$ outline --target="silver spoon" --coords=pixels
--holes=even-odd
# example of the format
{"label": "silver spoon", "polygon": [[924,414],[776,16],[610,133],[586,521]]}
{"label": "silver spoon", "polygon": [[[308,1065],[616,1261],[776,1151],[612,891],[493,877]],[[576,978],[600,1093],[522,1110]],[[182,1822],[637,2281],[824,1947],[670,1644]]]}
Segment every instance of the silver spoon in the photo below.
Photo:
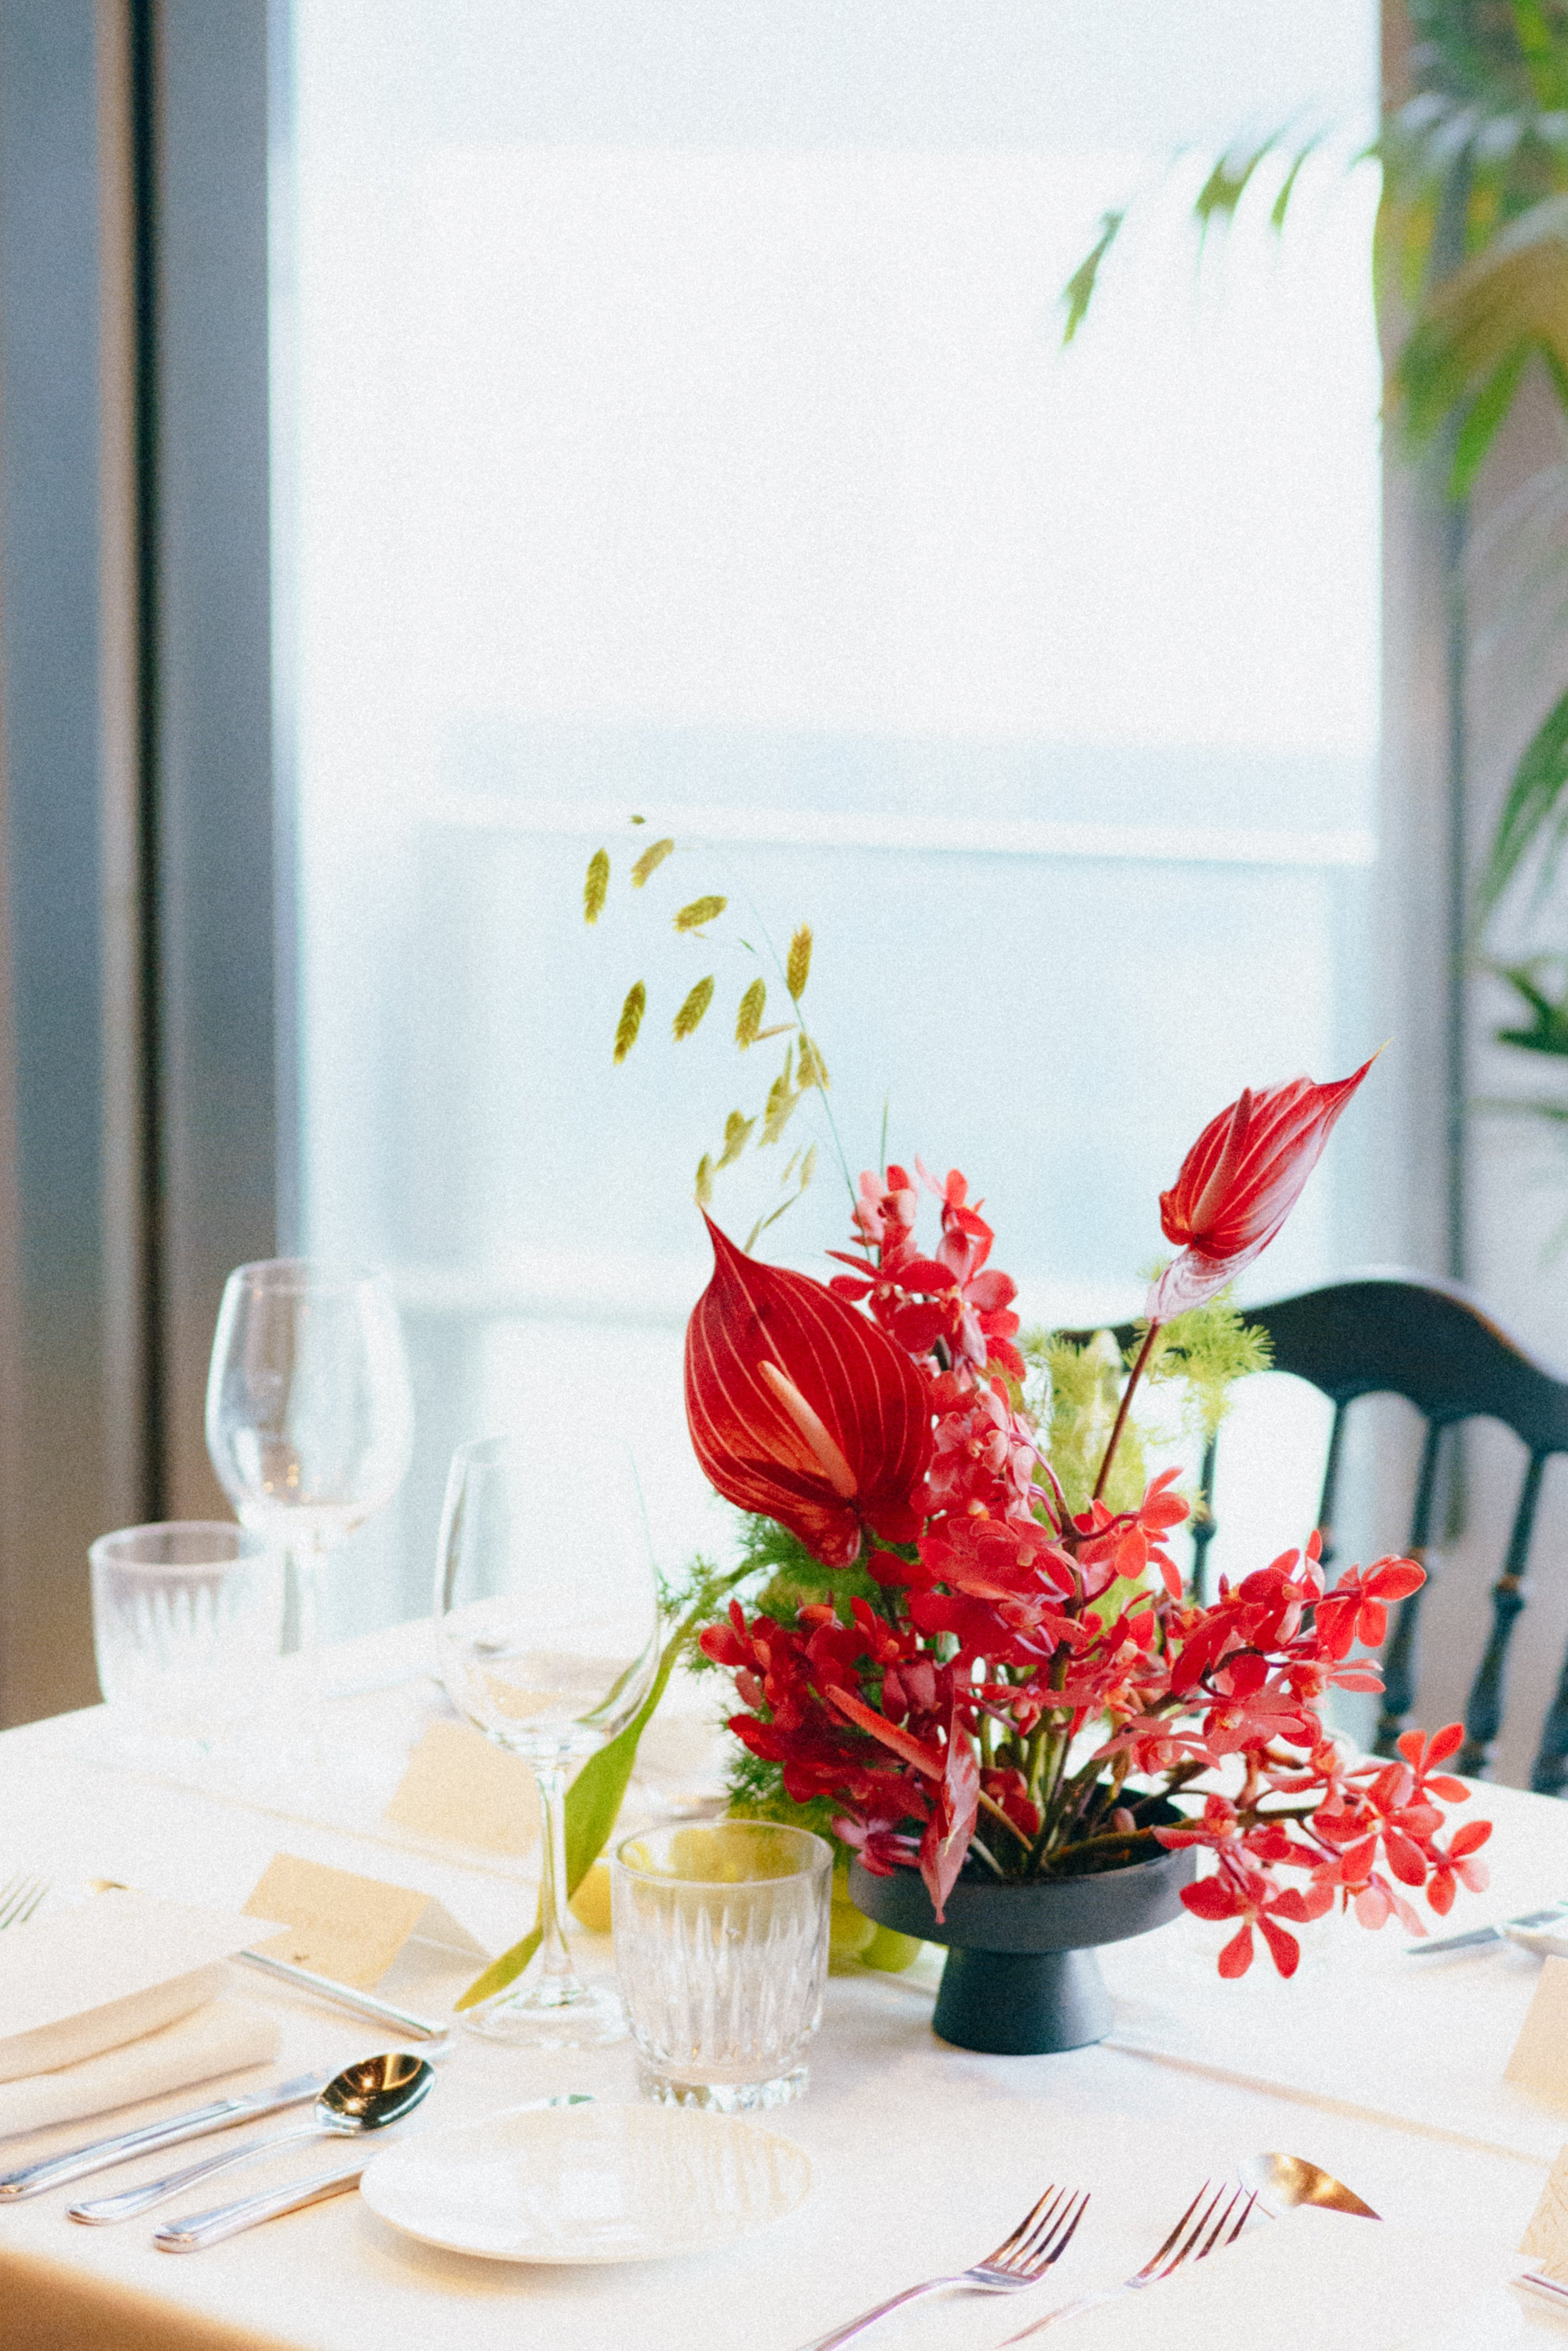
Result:
{"label": "silver spoon", "polygon": [[319,2137],[354,2136],[375,2131],[403,2117],[422,2102],[437,2078],[433,2065],[408,2052],[400,2051],[361,2060],[337,2074],[315,2103],[311,2123],[276,2136],[257,2138],[142,2186],[109,2197],[68,2206],[69,2218],[86,2223],[109,2223],[131,2218],[204,2179],[257,2155],[267,2155],[290,2145]]}
{"label": "silver spoon", "polygon": [[1255,2191],[1263,2209],[1273,2213],[1309,2204],[1375,2220],[1380,2217],[1348,2188],[1324,2170],[1302,2158],[1272,2153],[1248,2158],[1237,2167],[1241,2183]]}

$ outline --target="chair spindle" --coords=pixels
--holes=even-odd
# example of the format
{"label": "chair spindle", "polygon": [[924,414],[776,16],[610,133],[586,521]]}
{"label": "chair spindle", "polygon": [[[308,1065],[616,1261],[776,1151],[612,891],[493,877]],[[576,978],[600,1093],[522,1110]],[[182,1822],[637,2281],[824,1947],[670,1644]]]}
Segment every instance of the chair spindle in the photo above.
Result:
{"label": "chair spindle", "polygon": [[1467,1738],[1455,1759],[1455,1770],[1463,1776],[1485,1777],[1501,1719],[1503,1681],[1508,1651],[1515,1623],[1526,1605],[1525,1571],[1546,1457],[1535,1452],[1529,1460],[1502,1572],[1491,1593],[1493,1620],[1488,1644],[1469,1695],[1465,1716]]}
{"label": "chair spindle", "polygon": [[[1416,1699],[1416,1640],[1424,1586],[1398,1604],[1394,1630],[1381,1660],[1385,1687],[1373,1752],[1382,1756],[1394,1756],[1397,1739]],[[1406,1554],[1419,1564],[1426,1565],[1439,1455],[1444,1431],[1444,1425],[1433,1419],[1427,1425],[1418,1472]]]}

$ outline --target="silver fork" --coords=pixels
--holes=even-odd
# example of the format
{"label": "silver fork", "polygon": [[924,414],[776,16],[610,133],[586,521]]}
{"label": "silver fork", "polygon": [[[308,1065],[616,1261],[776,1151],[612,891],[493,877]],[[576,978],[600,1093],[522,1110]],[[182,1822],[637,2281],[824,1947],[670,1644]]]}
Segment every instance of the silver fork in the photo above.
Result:
{"label": "silver fork", "polygon": [[1165,2280],[1190,2258],[1202,2259],[1222,2243],[1232,2243],[1242,2231],[1257,2200],[1257,2192],[1228,2188],[1225,2182],[1210,2195],[1210,2183],[1206,2181],[1166,2240],[1145,2265],[1118,2287],[1087,2294],[1051,2312],[998,2346],[1001,2351],[1056,2322],[1117,2299],[1120,2295]]}
{"label": "silver fork", "polygon": [[1087,2191],[1079,2196],[1050,2187],[1016,2229],[988,2257],[956,2275],[939,2277],[913,2287],[868,2310],[846,2325],[802,2347],[802,2351],[831,2351],[857,2337],[887,2314],[915,2301],[950,2288],[1008,2293],[1033,2284],[1065,2252],[1090,2200]]}
{"label": "silver fork", "polygon": [[31,1918],[49,1892],[51,1881],[47,1878],[20,1873],[11,1878],[0,1890],[0,1930],[26,1923]]}

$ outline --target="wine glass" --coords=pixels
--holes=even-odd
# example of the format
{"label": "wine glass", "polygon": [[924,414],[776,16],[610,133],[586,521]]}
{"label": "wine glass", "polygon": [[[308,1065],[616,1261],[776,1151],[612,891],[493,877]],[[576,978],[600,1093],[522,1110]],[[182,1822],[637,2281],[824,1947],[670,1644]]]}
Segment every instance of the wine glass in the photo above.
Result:
{"label": "wine glass", "polygon": [[287,1551],[293,1574],[297,1648],[306,1655],[312,1713],[317,1697],[319,1582],[324,1557],[390,1500],[406,1474],[413,1447],[413,1412],[408,1368],[396,1305],[382,1278],[364,1269],[305,1259],[282,1259],[243,1264],[228,1277],[217,1322],[206,1395],[205,1435],[213,1467],[242,1524],[271,1534]]}
{"label": "wine glass", "polygon": [[640,1493],[630,1454],[602,1434],[591,1409],[562,1395],[558,1420],[529,1434],[483,1440],[458,1448],[449,1474],[438,1554],[434,1616],[443,1675],[453,1704],[498,1744],[526,1758],[535,1772],[541,1805],[540,1944],[519,1984],[495,1996],[467,2018],[472,2030],[503,2041],[549,2046],[587,2046],[622,2037],[626,2028],[615,1990],[584,1985],[573,1970],[562,1928],[567,1889],[563,1810],[567,1769],[622,1730],[647,1694],[657,1665],[659,1632],[656,1584]]}

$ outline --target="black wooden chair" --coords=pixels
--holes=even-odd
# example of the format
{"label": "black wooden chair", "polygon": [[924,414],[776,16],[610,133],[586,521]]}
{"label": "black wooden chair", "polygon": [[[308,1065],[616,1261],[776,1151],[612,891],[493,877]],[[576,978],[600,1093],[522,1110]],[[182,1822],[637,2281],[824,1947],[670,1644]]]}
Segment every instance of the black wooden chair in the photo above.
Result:
{"label": "black wooden chair", "polygon": [[[1500,1575],[1492,1589],[1490,1631],[1465,1708],[1466,1739],[1454,1767],[1469,1776],[1484,1775],[1501,1722],[1505,1668],[1511,1637],[1526,1599],[1524,1581],[1545,1462],[1568,1451],[1568,1384],[1528,1354],[1461,1287],[1442,1280],[1389,1272],[1346,1280],[1254,1310],[1247,1319],[1270,1333],[1275,1369],[1307,1379],[1333,1402],[1333,1414],[1318,1519],[1325,1562],[1333,1562],[1334,1510],[1348,1408],[1359,1397],[1389,1393],[1407,1399],[1427,1422],[1406,1552],[1422,1562],[1432,1538],[1444,1435],[1472,1417],[1490,1417],[1511,1428],[1527,1447],[1527,1463]],[[1374,1750],[1389,1755],[1415,1700],[1416,1640],[1424,1588],[1399,1604],[1382,1659],[1385,1687]],[[1565,1661],[1530,1777],[1532,1790],[1557,1796],[1568,1782],[1568,1666]],[[1195,1573],[1199,1593],[1206,1591],[1206,1556],[1216,1529],[1211,1514],[1194,1526]],[[1205,1495],[1214,1492],[1217,1447],[1208,1446],[1201,1475]],[[1124,1347],[1134,1335],[1129,1325],[1114,1334]]]}

